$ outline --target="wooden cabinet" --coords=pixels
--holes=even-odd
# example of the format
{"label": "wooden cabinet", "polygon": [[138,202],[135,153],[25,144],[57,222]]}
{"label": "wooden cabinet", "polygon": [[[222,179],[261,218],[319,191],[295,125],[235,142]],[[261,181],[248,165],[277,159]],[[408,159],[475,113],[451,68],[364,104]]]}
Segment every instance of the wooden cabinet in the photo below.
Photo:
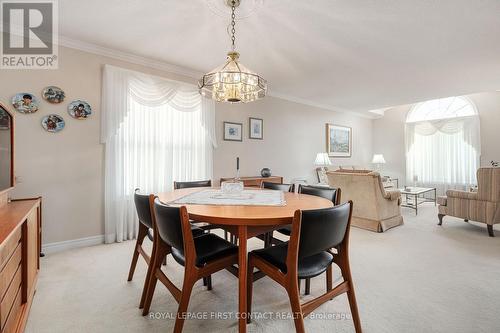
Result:
{"label": "wooden cabinet", "polygon": [[[269,182],[282,184],[283,182],[283,177],[277,176],[272,176],[268,177],[241,177],[240,179],[244,184],[245,187],[257,187],[261,188],[262,182]],[[221,182],[235,179],[233,178],[221,178]]]}
{"label": "wooden cabinet", "polygon": [[41,198],[16,200],[0,205],[0,333],[23,333],[31,303],[35,292],[35,287],[39,266],[40,242]]}

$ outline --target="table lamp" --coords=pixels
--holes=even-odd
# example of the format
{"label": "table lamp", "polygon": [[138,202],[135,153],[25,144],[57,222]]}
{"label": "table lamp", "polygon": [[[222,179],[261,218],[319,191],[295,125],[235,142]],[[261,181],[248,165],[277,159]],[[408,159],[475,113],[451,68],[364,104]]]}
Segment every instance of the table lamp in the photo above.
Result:
{"label": "table lamp", "polygon": [[320,184],[327,184],[328,182],[327,175],[326,177],[327,166],[332,164],[328,155],[328,153],[317,153],[316,158],[314,163],[317,167],[316,169],[318,177],[318,180]]}
{"label": "table lamp", "polygon": [[381,165],[386,163],[386,162],[382,154],[374,154],[373,156],[372,163],[377,165],[377,170],[380,174],[381,166]]}

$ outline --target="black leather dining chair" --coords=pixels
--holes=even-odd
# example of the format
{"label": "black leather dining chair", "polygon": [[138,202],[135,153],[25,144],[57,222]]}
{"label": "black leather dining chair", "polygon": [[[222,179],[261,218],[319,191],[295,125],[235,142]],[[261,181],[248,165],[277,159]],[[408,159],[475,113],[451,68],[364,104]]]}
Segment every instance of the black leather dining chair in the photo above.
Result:
{"label": "black leather dining chair", "polygon": [[[248,272],[247,306],[248,314],[247,318],[251,318],[251,310],[253,281],[252,276],[255,267],[270,277],[286,289],[289,297],[296,329],[296,332],[305,332],[304,323],[304,318],[321,305],[343,293],[347,294],[356,333],[361,333],[361,326],[349,261],[349,243],[350,225],[352,213],[352,200],[345,204],[323,209],[296,211],[293,219],[292,230],[289,241],[272,247],[252,251],[249,256]],[[300,304],[300,297],[298,280],[317,276],[326,272],[326,293],[304,304]],[[340,268],[343,281],[334,288],[332,268],[333,262]]]}
{"label": "black leather dining chair", "polygon": [[[139,227],[131,263],[127,280],[132,281],[139,255],[143,257],[149,267],[151,263],[151,256],[145,250],[142,245],[146,236],[153,242],[153,231],[152,208],[150,201],[151,195],[140,194],[137,188],[134,193],[134,201],[139,221]],[[191,226],[192,232],[194,237],[196,237],[204,233],[204,231],[196,226]],[[146,287],[147,279],[144,285],[140,303],[140,308],[144,307],[143,306],[146,293]],[[207,286],[210,281],[204,281]]]}
{"label": "black leather dining chair", "polygon": [[261,187],[261,188],[266,189],[277,190],[285,192],[294,192],[295,190],[295,185],[293,184],[285,184],[269,182],[263,181]]}
{"label": "black leather dining chair", "polygon": [[[291,193],[295,192],[295,184],[285,184],[262,181],[261,188],[266,189],[276,190],[286,192],[291,192]],[[264,247],[267,247],[272,245],[273,235],[272,237],[273,232],[268,232],[264,234],[256,236],[264,241]]]}
{"label": "black leather dining chair", "polygon": [[[174,181],[174,189],[184,189],[188,188],[207,187],[212,187],[212,183],[211,180],[202,180],[200,181],[181,181],[183,182]],[[201,229],[210,231],[211,230],[220,228],[219,226],[211,224],[204,224],[201,222],[202,225],[199,226]],[[231,235],[228,231],[224,230],[224,238],[227,240],[231,239],[232,243],[236,243],[236,237]]]}
{"label": "black leather dining chair", "polygon": [[[334,205],[339,205],[341,198],[341,189],[324,186],[304,185],[300,184],[298,188],[298,193],[311,195],[325,198],[332,201]],[[286,226],[277,230],[277,231],[285,235],[289,236],[291,232],[291,226]],[[307,278],[305,285],[305,295],[310,295],[310,278]],[[274,239],[271,232],[271,243]]]}
{"label": "black leather dining chair", "polygon": [[[208,278],[212,274],[238,263],[238,247],[233,244],[214,234],[205,234],[198,237],[192,237],[189,218],[186,207],[173,207],[165,205],[155,198],[154,205],[153,225],[155,229],[154,236],[154,249],[151,268],[147,275],[148,285],[143,312],[143,316],[148,314],[156,285],[158,280],[165,285],[179,305],[173,332],[180,333],[182,330],[192,290],[196,281],[203,278]],[[184,266],[184,276],[182,289],[177,288],[161,269],[162,258],[170,253],[180,265]]]}
{"label": "black leather dining chair", "polygon": [[211,180],[204,180],[200,181],[184,181],[180,182],[174,181],[174,189],[194,188],[197,187],[211,187],[212,185]]}

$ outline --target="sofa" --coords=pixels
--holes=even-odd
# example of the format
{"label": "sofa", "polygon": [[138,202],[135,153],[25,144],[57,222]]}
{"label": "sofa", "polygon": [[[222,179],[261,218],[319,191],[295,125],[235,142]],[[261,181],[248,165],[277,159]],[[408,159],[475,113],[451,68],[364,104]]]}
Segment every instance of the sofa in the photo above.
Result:
{"label": "sofa", "polygon": [[478,184],[477,191],[472,192],[468,191],[450,190],[446,191],[446,196],[442,197],[438,197],[438,213],[439,225],[442,225],[444,216],[451,216],[463,219],[467,222],[470,220],[487,224],[488,235],[494,238],[493,225],[500,222],[500,168],[479,168],[477,171],[477,180]]}
{"label": "sofa", "polygon": [[353,200],[353,209],[351,225],[361,228],[377,232],[383,232],[389,229],[404,224],[400,209],[401,199],[401,194],[399,190],[395,189],[385,189],[382,183],[380,173],[369,170],[350,170],[341,169],[327,172],[328,181],[331,187],[340,188],[342,192],[342,201]]}

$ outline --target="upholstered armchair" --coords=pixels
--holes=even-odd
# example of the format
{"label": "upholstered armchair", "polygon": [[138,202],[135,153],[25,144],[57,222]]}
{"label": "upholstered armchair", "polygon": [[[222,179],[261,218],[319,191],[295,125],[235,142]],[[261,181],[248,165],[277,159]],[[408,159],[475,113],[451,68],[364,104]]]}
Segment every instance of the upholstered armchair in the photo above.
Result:
{"label": "upholstered armchair", "polygon": [[494,237],[493,226],[495,224],[500,223],[500,168],[480,168],[477,172],[477,177],[478,185],[477,192],[472,192],[453,190],[448,190],[445,197],[438,197],[439,211],[438,217],[440,226],[442,224],[444,216],[452,216],[463,219],[467,222],[470,220],[473,221],[485,223],[490,237]]}
{"label": "upholstered armchair", "polygon": [[385,189],[382,182],[381,177],[378,172],[367,170],[339,170],[327,172],[330,187],[340,188],[342,192],[342,202],[353,200],[352,225],[361,228],[378,232],[383,232],[393,227],[398,226],[403,224],[403,220],[400,207],[401,201],[401,194],[399,190],[395,189]]}

